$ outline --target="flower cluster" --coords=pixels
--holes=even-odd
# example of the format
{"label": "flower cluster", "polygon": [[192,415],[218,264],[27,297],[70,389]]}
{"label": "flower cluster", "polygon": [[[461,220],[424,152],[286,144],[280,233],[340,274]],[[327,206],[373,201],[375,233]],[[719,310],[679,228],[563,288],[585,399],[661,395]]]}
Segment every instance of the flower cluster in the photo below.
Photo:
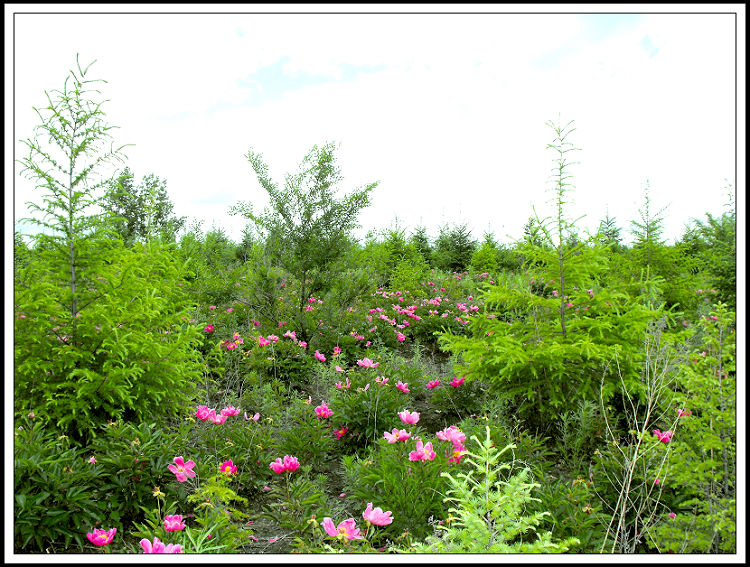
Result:
{"label": "flower cluster", "polygon": [[666,444],[670,442],[672,437],[673,433],[672,431],[667,431],[662,433],[659,429],[655,429],[652,433],[656,436],[658,440]]}
{"label": "flower cluster", "polygon": [[291,472],[298,469],[300,465],[298,459],[295,457],[286,455],[282,458],[277,458],[274,462],[270,463],[270,467],[273,472],[278,473]]}
{"label": "flower cluster", "polygon": [[170,553],[174,554],[178,553],[182,553],[181,545],[177,544],[170,544],[166,545],[160,541],[158,537],[154,537],[153,543],[145,538],[139,542],[146,554],[159,554]]}
{"label": "flower cluster", "polygon": [[436,433],[439,440],[452,442],[453,448],[446,452],[446,457],[448,457],[448,462],[458,464],[467,451],[463,444],[467,436],[454,425]]}
{"label": "flower cluster", "polygon": [[217,425],[221,425],[225,423],[226,419],[231,416],[238,415],[240,410],[232,406],[228,406],[222,409],[219,415],[217,415],[215,410],[206,406],[198,406],[196,411],[195,416],[202,421],[209,421]]}
{"label": "flower cluster", "polygon": [[325,401],[322,401],[321,405],[315,408],[316,417],[320,419],[321,418],[325,418],[329,417],[334,414],[327,405]]}

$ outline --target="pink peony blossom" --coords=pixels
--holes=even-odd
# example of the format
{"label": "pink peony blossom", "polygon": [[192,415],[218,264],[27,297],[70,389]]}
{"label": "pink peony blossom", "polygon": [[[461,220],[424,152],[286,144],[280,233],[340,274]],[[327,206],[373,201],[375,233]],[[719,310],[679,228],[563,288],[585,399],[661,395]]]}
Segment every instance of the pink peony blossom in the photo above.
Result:
{"label": "pink peony blossom", "polygon": [[214,330],[214,326],[210,324],[204,328],[204,331],[208,333],[212,333]]}
{"label": "pink peony blossom", "polygon": [[325,356],[322,354],[317,350],[316,350],[314,354],[315,358],[320,361],[323,362],[327,361],[326,360]]}
{"label": "pink peony blossom", "polygon": [[379,526],[383,526],[391,524],[393,520],[391,516],[393,512],[389,511],[384,513],[380,507],[372,508],[372,502],[367,504],[366,510],[363,513],[363,518],[371,524]]}
{"label": "pink peony blossom", "polygon": [[334,347],[332,356],[336,357],[337,356],[342,352],[342,349],[338,347]]}
{"label": "pink peony blossom", "polygon": [[325,418],[329,417],[334,414],[327,405],[325,401],[322,401],[321,405],[315,408],[316,417],[320,419],[321,418]]}
{"label": "pink peony blossom", "polygon": [[177,544],[170,544],[166,545],[157,538],[159,537],[154,537],[153,543],[145,538],[140,541],[140,545],[143,547],[144,553],[151,554],[176,553],[182,553],[181,545]]}
{"label": "pink peony blossom", "polygon": [[194,461],[190,460],[186,463],[184,461],[182,456],[174,457],[174,464],[169,464],[168,469],[175,474],[178,481],[181,482],[185,482],[188,477],[192,478],[196,476],[196,473],[192,470],[195,465]]}
{"label": "pink peony blossom", "polygon": [[437,379],[438,380],[433,380],[427,383],[426,387],[429,389],[431,389],[437,387],[441,382],[441,380]]}
{"label": "pink peony blossom", "polygon": [[264,347],[262,346],[267,346],[272,343],[271,342],[262,336],[259,336],[258,338],[259,346]]}
{"label": "pink peony blossom", "polygon": [[463,384],[465,380],[464,376],[459,378],[457,376],[453,381],[449,382],[452,387],[457,387]]}
{"label": "pink peony blossom", "polygon": [[438,431],[436,435],[439,440],[452,442],[455,445],[459,445],[463,443],[466,439],[466,435],[462,432],[455,426],[451,426],[443,430]]}
{"label": "pink peony blossom", "polygon": [[402,421],[407,424],[415,424],[419,421],[420,415],[418,412],[410,412],[406,409],[401,412],[397,413]]}
{"label": "pink peony blossom", "polygon": [[359,528],[357,528],[355,520],[352,518],[345,520],[335,526],[331,518],[325,517],[321,523],[321,524],[330,537],[336,537],[343,536],[347,540],[362,539]]}
{"label": "pink peony blossom", "polygon": [[238,469],[233,463],[232,459],[221,462],[220,468],[220,472],[221,472],[227,475],[233,475],[237,474]]}
{"label": "pink peony blossom", "polygon": [[93,456],[89,459],[89,463],[94,464],[96,464],[96,460],[94,456]]}
{"label": "pink peony blossom", "polygon": [[433,449],[431,441],[424,445],[421,439],[416,439],[416,450],[409,453],[409,461],[418,461],[427,460],[431,461],[435,459],[436,455]]}
{"label": "pink peony blossom", "polygon": [[281,458],[277,458],[274,462],[270,463],[270,467],[272,471],[279,474],[285,472],[286,469],[284,464]]}
{"label": "pink peony blossom", "polygon": [[374,362],[368,358],[367,359],[366,357],[362,359],[357,361],[357,364],[362,367],[367,368],[374,368],[380,365],[379,364],[378,362]]}
{"label": "pink peony blossom", "polygon": [[348,430],[348,427],[343,427],[335,431],[336,439],[338,440],[346,434]]}
{"label": "pink peony blossom", "polygon": [[217,415],[214,413],[212,417],[211,416],[210,421],[216,425],[221,425],[225,423],[227,419],[227,415],[221,415],[223,414]]}
{"label": "pink peony blossom", "polygon": [[669,443],[671,440],[673,433],[672,431],[667,431],[662,433],[660,430],[656,429],[651,432],[656,436],[658,440],[664,443]]}
{"label": "pink peony blossom", "polygon": [[397,428],[393,428],[392,433],[384,432],[384,437],[388,442],[390,444],[395,443],[398,441],[406,441],[411,435],[411,433],[404,430],[398,430]]}
{"label": "pink peony blossom", "polygon": [[408,388],[408,383],[403,383],[399,380],[397,384],[396,383],[396,388],[405,393],[409,393],[410,391]]}
{"label": "pink peony blossom", "polygon": [[227,406],[221,410],[221,415],[227,417],[237,415],[241,412],[241,411],[233,406]]}
{"label": "pink peony blossom", "polygon": [[179,531],[183,530],[186,526],[183,520],[182,515],[166,515],[163,524],[166,531]]}
{"label": "pink peony blossom", "polygon": [[255,413],[252,417],[248,417],[247,414],[247,412],[245,412],[244,415],[245,420],[247,421],[251,420],[256,421],[258,421],[259,417],[259,413]]}
{"label": "pink peony blossom", "polygon": [[296,457],[285,455],[283,459],[284,467],[285,465],[285,470],[290,472],[294,471],[298,469],[300,465],[298,460]]}
{"label": "pink peony blossom", "polygon": [[113,540],[115,533],[116,535],[117,529],[113,528],[107,531],[103,529],[94,529],[92,533],[86,533],[88,539],[93,545],[98,546],[104,546],[110,544]]}
{"label": "pink peony blossom", "polygon": [[198,406],[195,414],[200,420],[205,421],[208,419],[211,410],[206,406]]}
{"label": "pink peony blossom", "polygon": [[683,410],[678,408],[677,411],[678,415],[678,419],[680,417],[685,417],[690,416],[692,412],[690,410],[684,411]]}

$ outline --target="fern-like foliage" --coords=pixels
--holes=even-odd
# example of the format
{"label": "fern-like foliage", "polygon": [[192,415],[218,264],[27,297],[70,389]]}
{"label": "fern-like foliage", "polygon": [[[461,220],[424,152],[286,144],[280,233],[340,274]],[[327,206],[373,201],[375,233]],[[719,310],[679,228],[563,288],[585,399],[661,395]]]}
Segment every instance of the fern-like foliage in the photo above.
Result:
{"label": "fern-like foliage", "polygon": [[550,512],[539,512],[529,515],[525,513],[526,503],[536,499],[531,496],[532,490],[540,485],[530,481],[530,470],[526,467],[516,474],[512,463],[500,463],[503,453],[516,447],[511,444],[499,451],[492,442],[489,426],[483,442],[475,436],[470,437],[477,447],[475,451],[469,451],[464,461],[472,468],[468,471],[454,474],[443,472],[451,487],[445,500],[450,506],[446,525],[438,525],[439,534],[413,546],[410,551],[433,553],[562,553],[579,542],[575,537],[553,543],[550,532],[538,533],[537,528]]}

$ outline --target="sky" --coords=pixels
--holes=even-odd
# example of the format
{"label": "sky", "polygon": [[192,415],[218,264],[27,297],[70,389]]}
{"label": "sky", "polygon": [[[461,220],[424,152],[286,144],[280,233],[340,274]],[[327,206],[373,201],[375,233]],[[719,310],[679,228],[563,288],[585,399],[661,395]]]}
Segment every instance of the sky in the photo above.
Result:
{"label": "sky", "polygon": [[[28,138],[39,121],[32,107],[45,104],[44,91],[61,87],[78,54],[83,64],[96,60],[89,75],[108,81],[101,88],[116,143],[126,144],[127,164],[138,180],[150,172],[165,180],[176,214],[203,221],[203,230],[220,226],[231,239],[239,240],[245,219],[227,214],[231,206],[247,200],[259,211],[269,202],[245,155],[251,148],[262,154],[273,179],[281,184],[313,146],[336,142],[342,194],[378,180],[371,205],[360,214],[360,234],[396,226],[409,232],[421,224],[433,238],[442,224],[466,223],[477,240],[487,231],[506,244],[519,238],[530,215],[550,216],[555,152],[546,146],[555,138],[548,121],[575,122],[569,140],[575,147],[568,215],[583,229],[594,230],[607,213],[616,220],[627,243],[648,183],[653,209],[664,209],[664,236],[670,241],[680,237],[688,220],[723,213],[735,180],[736,39],[744,46],[744,23],[733,14],[666,14],[494,13],[386,13],[326,14],[322,4],[313,14],[17,13],[5,21],[12,26],[13,140],[17,158],[26,153],[19,140]],[[12,178],[15,220],[26,216],[25,201],[41,201],[41,192],[17,173]],[[184,5],[187,11],[262,10],[254,5],[212,6]],[[418,5],[414,11],[470,11],[471,5]],[[481,5],[472,11],[529,11],[543,8],[529,6]],[[617,11],[617,5],[587,5],[576,11]],[[744,13],[743,5],[722,5],[707,10]],[[328,11],[365,10],[363,5],[334,5]],[[85,5],[77,11],[112,11],[110,6]],[[700,11],[701,5],[668,6],[662,9]],[[290,11],[293,7],[269,6],[264,11]],[[149,10],[174,10],[173,6],[153,6]],[[44,8],[20,5],[15,11]]]}

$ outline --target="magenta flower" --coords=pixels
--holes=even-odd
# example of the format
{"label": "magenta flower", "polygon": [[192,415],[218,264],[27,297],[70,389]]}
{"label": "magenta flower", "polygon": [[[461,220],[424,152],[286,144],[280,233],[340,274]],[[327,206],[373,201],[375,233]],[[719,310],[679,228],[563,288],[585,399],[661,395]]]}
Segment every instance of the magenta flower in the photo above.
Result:
{"label": "magenta flower", "polygon": [[214,326],[210,324],[204,328],[204,331],[208,333],[212,333],[214,330]]}
{"label": "magenta flower", "polygon": [[233,406],[227,406],[221,410],[221,415],[227,417],[237,415],[241,412],[241,411]]}
{"label": "magenta flower", "polygon": [[287,471],[291,472],[298,469],[300,465],[298,460],[296,457],[285,455],[283,459],[284,466]]}
{"label": "magenta flower", "polygon": [[344,371],[344,369],[337,365],[336,367],[335,365],[335,371],[339,373],[345,372]]}
{"label": "magenta flower", "polygon": [[680,417],[685,417],[690,416],[692,412],[690,410],[684,411],[683,410],[678,408],[677,411],[678,415],[678,419]]}
{"label": "magenta flower", "polygon": [[184,461],[182,456],[177,456],[174,460],[175,465],[169,464],[168,469],[175,474],[178,481],[181,482],[185,482],[188,477],[192,478],[196,476],[196,473],[192,470],[195,465],[194,461],[190,460],[186,463]]}
{"label": "magenta flower", "polygon": [[369,502],[363,514],[364,519],[371,524],[379,526],[383,526],[391,524],[393,520],[391,516],[393,512],[389,511],[384,513],[380,507],[372,508],[372,502]]}
{"label": "magenta flower", "polygon": [[437,387],[441,382],[441,380],[437,379],[438,380],[433,380],[427,383],[426,387],[429,389],[431,389]]}
{"label": "magenta flower", "polygon": [[411,392],[408,388],[408,383],[403,383],[399,380],[397,384],[396,383],[396,388],[405,393]]}
{"label": "magenta flower", "polygon": [[348,427],[343,427],[335,431],[336,439],[338,440],[346,434],[348,430]]}
{"label": "magenta flower", "polygon": [[107,531],[103,529],[94,529],[92,533],[86,533],[88,539],[93,545],[98,546],[104,546],[110,544],[113,540],[114,536],[117,531],[116,527]]}
{"label": "magenta flower", "polygon": [[183,530],[186,526],[184,522],[182,521],[183,519],[182,515],[167,515],[164,519],[164,527],[166,531],[179,531]]}
{"label": "magenta flower", "polygon": [[384,432],[384,436],[390,444],[395,443],[398,441],[406,441],[411,435],[411,433],[404,430],[398,430],[397,428],[393,428],[392,433]]}
{"label": "magenta flower", "polygon": [[212,411],[213,413],[209,419],[211,422],[217,425],[221,425],[225,423],[227,419],[227,416],[222,414],[218,415],[217,416],[213,410]]}
{"label": "magenta flower", "polygon": [[462,432],[455,426],[451,426],[441,431],[438,431],[436,435],[439,440],[452,442],[455,445],[459,445],[463,443],[466,439],[466,435]]}
{"label": "magenta flower", "polygon": [[416,439],[416,450],[409,453],[409,461],[418,461],[427,460],[431,461],[435,459],[436,455],[433,449],[431,441],[424,445],[420,439]]}
{"label": "magenta flower", "polygon": [[420,415],[418,412],[410,412],[406,409],[401,412],[397,413],[402,421],[407,424],[415,424],[419,421]]}
{"label": "magenta flower", "polygon": [[327,517],[323,519],[321,524],[330,537],[336,537],[343,536],[347,540],[362,539],[359,528],[357,528],[355,520],[352,518],[345,520],[335,526],[331,518]]}
{"label": "magenta flower", "polygon": [[651,432],[656,436],[658,440],[664,443],[669,443],[673,434],[673,432],[671,431],[667,431],[662,433],[660,430],[656,429]]}
{"label": "magenta flower", "polygon": [[316,417],[320,419],[321,418],[325,418],[329,417],[334,414],[323,400],[321,405],[315,408]]}
{"label": "magenta flower", "polygon": [[463,384],[465,380],[464,376],[459,378],[457,376],[453,381],[449,382],[452,387],[457,387]]}
{"label": "magenta flower", "polygon": [[302,348],[304,349],[307,348],[308,345],[307,342],[303,341],[300,341],[296,344]]}
{"label": "magenta flower", "polygon": [[206,406],[198,406],[197,409],[196,414],[195,414],[200,420],[205,421],[210,417],[211,413],[213,410],[210,409]]}
{"label": "magenta flower", "polygon": [[209,310],[213,311],[214,310],[218,307],[214,305],[210,305],[212,306],[209,306]]}
{"label": "magenta flower", "polygon": [[226,345],[227,350],[233,350],[236,348],[237,344],[233,342],[228,342]]}
{"label": "magenta flower", "polygon": [[94,456],[93,456],[89,459],[89,463],[94,464],[96,464],[96,460]]}
{"label": "magenta flower", "polygon": [[366,357],[362,359],[357,361],[357,364],[362,367],[367,368],[374,368],[380,365],[379,364],[379,363],[373,361]]}
{"label": "magenta flower", "polygon": [[325,356],[322,354],[317,350],[316,350],[314,354],[315,358],[320,361],[323,362],[327,361],[326,360]]}
{"label": "magenta flower", "polygon": [[177,544],[170,544],[166,545],[157,538],[159,537],[154,537],[153,543],[145,538],[140,541],[140,545],[143,547],[144,553],[151,554],[176,553],[182,553],[181,545]]}
{"label": "magenta flower", "polygon": [[252,417],[248,417],[247,414],[247,412],[244,413],[244,418],[247,422],[249,420],[258,421],[259,417],[259,413],[256,412]]}
{"label": "magenta flower", "polygon": [[467,454],[468,452],[464,446],[460,444],[455,444],[452,450],[446,452],[446,457],[448,457],[448,462],[458,464],[463,456]]}
{"label": "magenta flower", "polygon": [[262,336],[259,336],[258,338],[259,346],[263,347],[268,345],[272,343],[271,342]]}
{"label": "magenta flower", "polygon": [[274,462],[270,463],[270,467],[272,471],[279,474],[285,472],[286,468],[281,458],[277,458]]}
{"label": "magenta flower", "polygon": [[225,311],[228,313],[229,313],[233,312],[233,308],[229,308]]}
{"label": "magenta flower", "polygon": [[220,472],[224,473],[227,475],[233,475],[237,474],[238,469],[233,463],[232,459],[225,461],[224,460],[220,466]]}
{"label": "magenta flower", "polygon": [[336,357],[337,356],[342,352],[342,349],[338,347],[334,347],[332,356]]}
{"label": "magenta flower", "polygon": [[405,341],[406,337],[403,333],[397,332],[396,335],[398,341],[402,343]]}
{"label": "magenta flower", "polygon": [[670,518],[674,519],[676,517],[676,513],[672,512],[670,512],[669,515]]}

